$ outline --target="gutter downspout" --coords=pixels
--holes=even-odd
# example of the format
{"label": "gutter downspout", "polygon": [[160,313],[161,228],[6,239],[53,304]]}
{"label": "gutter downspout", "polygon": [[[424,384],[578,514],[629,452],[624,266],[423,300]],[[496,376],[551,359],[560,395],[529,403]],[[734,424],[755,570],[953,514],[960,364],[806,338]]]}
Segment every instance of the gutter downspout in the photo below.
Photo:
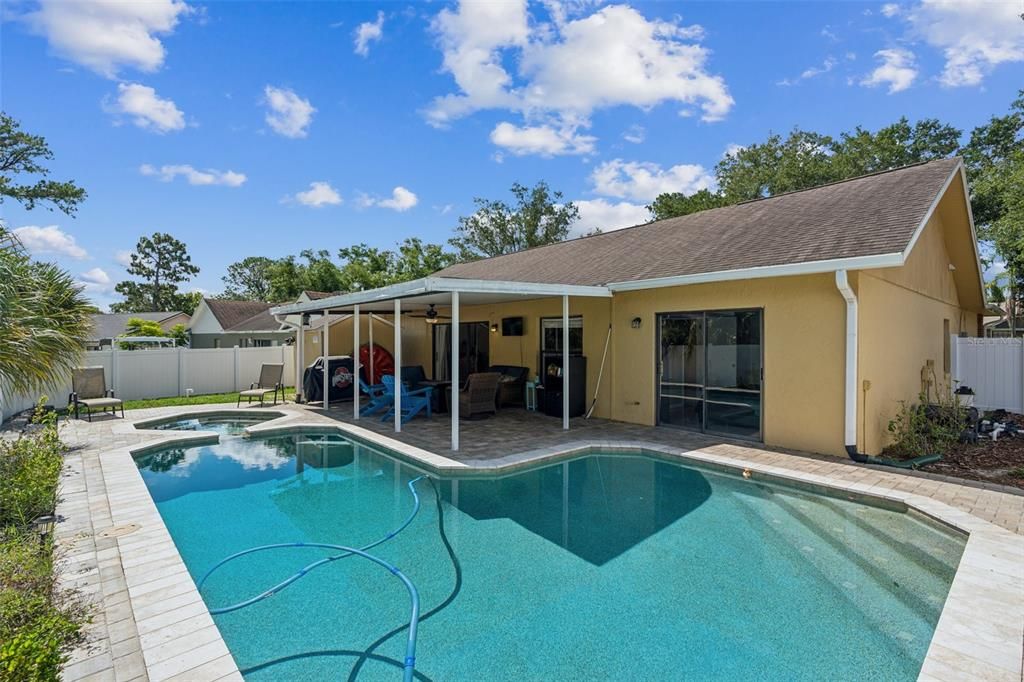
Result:
{"label": "gutter downspout", "polygon": [[854,462],[865,463],[870,461],[870,457],[857,452],[857,384],[858,324],[858,301],[855,293],[850,286],[846,270],[836,270],[835,275],[837,288],[846,302],[845,384],[844,444],[848,455]]}

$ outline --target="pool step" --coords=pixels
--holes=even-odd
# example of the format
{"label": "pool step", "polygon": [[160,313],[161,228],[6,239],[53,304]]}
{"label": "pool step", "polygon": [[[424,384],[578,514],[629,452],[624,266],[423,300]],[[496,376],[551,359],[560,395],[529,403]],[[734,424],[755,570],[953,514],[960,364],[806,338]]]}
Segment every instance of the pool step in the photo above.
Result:
{"label": "pool step", "polygon": [[[872,521],[833,506],[822,505],[808,498],[761,488],[758,493],[739,495],[740,507],[753,519],[766,526],[798,557],[835,588],[837,594],[862,613],[903,650],[909,651],[915,635],[867,607],[877,600],[863,598],[865,590],[884,592],[886,597],[894,598],[919,622],[935,624],[944,602],[949,581],[911,561],[903,561],[900,553],[905,543],[889,541],[865,530],[862,525]],[[865,515],[874,518],[879,512],[869,508]],[[808,532],[821,542],[809,543]]]}

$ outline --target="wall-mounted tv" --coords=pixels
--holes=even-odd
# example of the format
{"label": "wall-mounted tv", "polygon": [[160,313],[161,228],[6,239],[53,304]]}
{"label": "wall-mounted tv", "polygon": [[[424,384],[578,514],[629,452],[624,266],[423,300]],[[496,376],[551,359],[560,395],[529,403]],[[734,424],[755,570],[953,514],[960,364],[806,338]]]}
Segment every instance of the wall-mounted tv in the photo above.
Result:
{"label": "wall-mounted tv", "polygon": [[524,317],[509,317],[502,319],[502,336],[523,336],[524,332]]}

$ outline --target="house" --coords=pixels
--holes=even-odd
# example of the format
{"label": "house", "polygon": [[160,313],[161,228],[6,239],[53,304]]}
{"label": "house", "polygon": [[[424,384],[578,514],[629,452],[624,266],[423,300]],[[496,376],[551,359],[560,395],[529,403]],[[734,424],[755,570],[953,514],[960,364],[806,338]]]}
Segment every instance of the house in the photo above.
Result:
{"label": "house", "polygon": [[216,348],[277,346],[290,341],[295,334],[270,314],[271,304],[257,301],[241,301],[204,298],[194,312],[189,328],[192,348]]}
{"label": "house", "polygon": [[135,318],[158,322],[164,331],[168,331],[177,324],[189,325],[190,317],[187,313],[179,311],[170,312],[146,312],[123,314],[98,314],[92,315],[92,332],[85,345],[87,350],[98,350],[111,347],[113,343],[113,339],[126,333],[126,327],[129,320]]}
{"label": "house", "polygon": [[[366,343],[366,313],[400,324],[389,344],[404,365],[421,364],[435,375],[462,366],[471,345],[485,346],[488,364],[528,366],[530,374],[566,382],[589,403],[595,396],[594,416],[636,424],[670,426],[791,449],[858,458],[877,453],[888,443],[887,425],[900,404],[950,382],[951,335],[978,336],[986,308],[977,245],[962,162],[956,158],[933,161],[767,198],[452,266],[421,280],[277,308],[276,313],[345,316],[329,333],[331,353],[351,353],[355,340],[353,321],[359,320],[359,343]],[[457,419],[452,429],[452,449],[459,447]],[[586,358],[564,367],[565,355]]]}

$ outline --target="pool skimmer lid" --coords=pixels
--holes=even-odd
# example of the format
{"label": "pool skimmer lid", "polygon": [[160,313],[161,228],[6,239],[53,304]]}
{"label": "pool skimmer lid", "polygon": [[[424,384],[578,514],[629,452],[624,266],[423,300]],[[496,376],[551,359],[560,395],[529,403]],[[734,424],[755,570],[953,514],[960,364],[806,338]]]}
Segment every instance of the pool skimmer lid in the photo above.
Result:
{"label": "pool skimmer lid", "polygon": [[97,536],[104,538],[115,538],[127,535],[136,531],[141,527],[139,524],[131,523],[109,527],[99,532]]}

